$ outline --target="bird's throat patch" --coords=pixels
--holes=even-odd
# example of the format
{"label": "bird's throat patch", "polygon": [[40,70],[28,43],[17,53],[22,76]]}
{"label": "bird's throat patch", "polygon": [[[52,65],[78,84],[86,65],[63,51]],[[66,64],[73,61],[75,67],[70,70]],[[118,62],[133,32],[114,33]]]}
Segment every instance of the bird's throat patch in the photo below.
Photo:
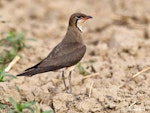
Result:
{"label": "bird's throat patch", "polygon": [[83,23],[87,20],[82,19],[77,21],[77,25],[76,25],[78,29],[82,32],[83,28]]}

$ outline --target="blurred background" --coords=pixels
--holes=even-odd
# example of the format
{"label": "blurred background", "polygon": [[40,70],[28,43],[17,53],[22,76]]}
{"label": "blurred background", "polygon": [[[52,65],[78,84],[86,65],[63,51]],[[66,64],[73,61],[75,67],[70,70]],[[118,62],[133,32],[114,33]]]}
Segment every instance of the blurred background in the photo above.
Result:
{"label": "blurred background", "polygon": [[7,24],[2,24],[1,22],[1,26],[0,33],[5,32],[9,30],[21,31],[26,32],[26,34],[33,37],[44,38],[48,37],[50,38],[54,36],[57,37],[62,37],[62,36],[66,30],[66,28],[68,24],[68,19],[71,14],[75,12],[80,12],[91,15],[94,17],[92,21],[87,23],[91,25],[88,29],[95,31],[98,29],[102,29],[105,26],[114,22],[114,19],[118,19],[120,17],[122,22],[125,18],[126,19],[134,23],[134,22],[144,24],[148,23],[150,19],[150,10],[149,5],[150,7],[150,2],[147,0],[132,0],[128,1],[124,0],[94,0],[96,1],[88,0],[84,1],[74,0],[60,1],[62,0],[28,0],[24,1],[16,0],[1,0],[0,3],[0,20],[8,22]]}

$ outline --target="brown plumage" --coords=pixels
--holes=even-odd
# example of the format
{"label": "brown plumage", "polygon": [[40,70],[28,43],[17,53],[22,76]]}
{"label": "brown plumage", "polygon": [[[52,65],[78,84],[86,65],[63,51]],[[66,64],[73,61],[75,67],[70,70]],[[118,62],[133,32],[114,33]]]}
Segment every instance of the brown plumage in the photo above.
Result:
{"label": "brown plumage", "polygon": [[92,18],[89,16],[84,15],[86,14],[76,13],[71,15],[69,22],[68,30],[64,38],[50,53],[46,58],[39,63],[34,66],[27,69],[22,73],[16,76],[26,76],[30,75],[31,76],[39,73],[43,73],[44,72],[57,70],[62,68],[67,67],[74,65],[80,61],[84,55],[86,50],[86,46],[84,44],[82,39],[81,32],[77,27],[77,18]]}
{"label": "brown plumage", "polygon": [[65,36],[61,42],[57,45],[53,49],[49,54],[47,57],[37,64],[32,67],[31,67],[27,69],[22,73],[17,75],[18,76],[31,76],[39,73],[43,73],[45,72],[57,70],[62,68],[69,67],[74,65],[80,61],[84,55],[86,51],[86,47],[84,43],[83,42],[82,38],[81,31],[80,27],[78,25],[79,21],[83,20],[82,21],[82,23],[86,20],[93,17],[80,13],[75,13],[71,15],[69,22],[68,29]]}

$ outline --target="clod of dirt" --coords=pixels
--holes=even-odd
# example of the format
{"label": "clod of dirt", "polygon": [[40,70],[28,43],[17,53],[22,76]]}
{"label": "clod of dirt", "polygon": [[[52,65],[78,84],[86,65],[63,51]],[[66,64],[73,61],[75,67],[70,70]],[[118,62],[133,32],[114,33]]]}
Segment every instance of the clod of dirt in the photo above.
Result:
{"label": "clod of dirt", "polygon": [[102,108],[102,107],[95,98],[86,98],[86,99],[76,103],[76,109],[81,112],[83,113],[94,112],[95,113],[96,112],[100,112]]}
{"label": "clod of dirt", "polygon": [[17,91],[17,87],[13,86],[15,85],[7,82],[2,82],[4,83],[0,83],[0,102],[4,103],[7,102],[8,102],[8,97],[12,97],[16,102],[19,102],[21,99],[19,92]]}
{"label": "clod of dirt", "polygon": [[71,94],[64,93],[61,93],[57,94],[57,95],[53,97],[53,105],[56,113],[65,113],[68,109],[68,107],[69,103],[70,103],[75,99],[73,95]]}

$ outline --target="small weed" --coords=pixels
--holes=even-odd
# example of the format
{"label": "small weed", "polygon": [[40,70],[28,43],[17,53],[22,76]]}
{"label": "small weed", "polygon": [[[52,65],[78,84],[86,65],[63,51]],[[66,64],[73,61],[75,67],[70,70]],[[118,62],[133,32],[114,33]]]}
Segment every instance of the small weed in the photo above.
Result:
{"label": "small weed", "polygon": [[6,38],[0,40],[0,45],[3,49],[2,53],[1,51],[0,60],[0,66],[5,65],[13,59],[16,55],[18,51],[26,47],[25,43],[24,42],[24,34],[22,33],[18,34],[18,37],[14,32],[10,32]]}
{"label": "small weed", "polygon": [[1,109],[5,109],[6,107],[6,105],[5,105],[1,103],[0,102],[0,107]]}
{"label": "small weed", "polygon": [[[76,68],[80,71],[78,72],[84,76],[89,75],[91,73],[96,73],[96,71],[94,67],[93,68],[93,63],[97,61],[90,59],[92,60],[81,62],[83,63],[79,62],[76,66]],[[84,67],[83,65],[84,63]],[[85,64],[86,64],[86,65],[85,66]]]}
{"label": "small weed", "polygon": [[8,81],[14,78],[16,78],[15,76],[8,74],[3,70],[5,69],[7,64],[14,59],[15,55],[16,56],[18,52],[19,51],[26,47],[25,43],[24,42],[24,35],[25,34],[21,33],[17,35],[16,34],[15,32],[9,32],[7,37],[0,40],[0,48],[1,46],[0,55],[0,82]]}
{"label": "small weed", "polygon": [[29,101],[22,103],[24,102],[18,102],[18,103],[11,97],[8,98],[10,102],[13,106],[14,109],[12,109],[7,113],[25,113],[22,111],[27,110],[31,111],[29,112],[32,113],[53,113],[53,111],[52,110],[42,111],[42,112],[38,110],[38,109],[35,103],[37,103],[33,101]]}
{"label": "small weed", "polygon": [[34,113],[34,111],[32,107],[33,104],[34,106],[35,102],[33,101],[29,101],[24,103],[18,102],[18,103],[11,97],[8,98],[11,104],[12,104],[14,108],[15,109],[8,112],[11,113],[15,113],[13,112],[18,113],[23,113],[24,108],[25,109],[27,109],[32,113]]}
{"label": "small weed", "polygon": [[79,63],[75,66],[79,69],[80,74],[84,75],[84,77],[87,73],[85,69],[82,65],[83,64]]}
{"label": "small weed", "polygon": [[0,82],[10,81],[11,80],[15,78],[16,78],[16,76],[9,74],[4,71],[4,69],[0,69]]}

